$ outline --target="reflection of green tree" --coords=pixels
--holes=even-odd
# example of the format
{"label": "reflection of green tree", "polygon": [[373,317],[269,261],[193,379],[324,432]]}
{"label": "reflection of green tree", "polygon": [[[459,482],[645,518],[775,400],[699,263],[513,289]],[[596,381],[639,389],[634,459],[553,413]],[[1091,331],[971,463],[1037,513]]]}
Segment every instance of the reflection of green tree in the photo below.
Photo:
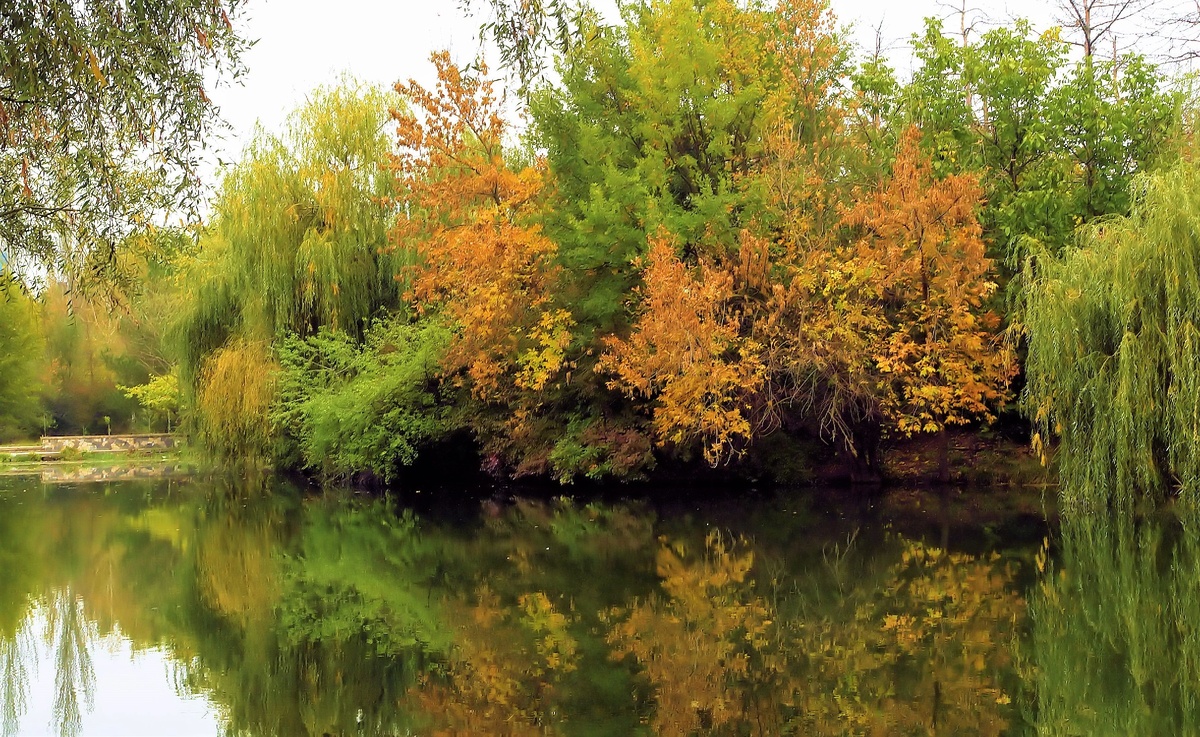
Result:
{"label": "reflection of green tree", "polygon": [[21,503],[17,496],[6,493],[4,488],[0,485],[0,641],[13,637],[20,629],[41,576],[41,556],[38,549],[35,525],[30,520],[32,504]]}
{"label": "reflection of green tree", "polygon": [[7,492],[11,481],[0,479],[0,680],[0,733],[6,737],[16,734],[18,723],[26,708],[28,672],[29,646],[23,624],[27,621],[30,606],[36,595],[41,571],[41,559],[35,543],[36,527],[29,522],[31,505],[19,503],[16,495]]}
{"label": "reflection of green tree", "polygon": [[1062,567],[1048,563],[1045,551],[1038,558],[1044,575],[1031,602],[1033,629],[1028,655],[1028,674],[1037,699],[1036,726],[1041,735],[1123,735],[1136,736],[1196,734],[1200,717],[1200,517],[1190,512],[1154,520],[1135,520],[1124,514],[1070,517],[1062,523]]}
{"label": "reflection of green tree", "polygon": [[89,711],[92,707],[95,688],[95,675],[88,643],[94,636],[82,612],[82,602],[78,600],[70,589],[58,591],[51,599],[48,609],[46,639],[54,649],[55,675],[55,695],[53,705],[53,715],[58,733],[65,737],[74,737],[80,733],[82,726],[81,702]]}
{"label": "reflection of green tree", "polygon": [[443,548],[446,541],[419,529],[411,513],[397,518],[383,503],[351,506],[335,503],[314,503],[307,506],[298,550],[286,561],[287,593],[281,604],[281,627],[289,640],[300,644],[342,639],[362,631],[377,653],[401,654],[420,644],[427,649],[444,650],[450,643],[450,633],[443,630],[439,601],[431,590],[437,580],[444,580],[447,557],[454,552]]}
{"label": "reflection of green tree", "polygon": [[26,709],[27,703],[28,665],[32,646],[26,632],[20,631],[10,635],[6,634],[0,635],[0,704],[0,734],[9,737],[16,734],[19,722]]}

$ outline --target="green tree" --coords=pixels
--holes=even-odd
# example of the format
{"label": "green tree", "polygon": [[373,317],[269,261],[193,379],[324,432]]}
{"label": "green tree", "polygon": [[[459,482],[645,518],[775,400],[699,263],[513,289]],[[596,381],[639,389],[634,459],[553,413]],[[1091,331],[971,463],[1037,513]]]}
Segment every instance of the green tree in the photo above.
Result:
{"label": "green tree", "polygon": [[163,420],[167,432],[171,432],[174,418],[178,415],[181,397],[177,374],[173,372],[153,377],[147,383],[131,387],[120,387],[129,398],[137,400],[154,418]]}
{"label": "green tree", "polygon": [[117,387],[121,384],[139,384],[146,381],[150,372],[140,361],[131,356],[118,316],[107,299],[78,292],[73,282],[52,281],[43,288],[40,298],[42,331],[46,343],[42,378],[47,408],[52,416],[54,425],[64,432],[95,432],[104,426],[103,417],[115,418],[118,429],[126,427],[137,405]]}
{"label": "green tree", "polygon": [[0,262],[52,264],[69,270],[101,270],[110,265],[122,238],[161,211],[191,210],[199,202],[198,151],[217,120],[217,111],[204,89],[206,73],[241,74],[241,55],[247,45],[235,28],[244,0],[173,0],[115,3],[99,0],[13,0],[0,7],[0,187]]}
{"label": "green tree", "polygon": [[1186,160],[1141,180],[1140,192],[1128,217],[1106,219],[1082,231],[1083,247],[1057,258],[1043,257],[1031,277],[1024,317],[1029,347],[1023,403],[1038,429],[1034,445],[1045,452],[1056,436],[1062,439],[1057,455],[1066,500],[1082,502],[1133,501],[1142,495],[1157,496],[1172,487],[1192,498],[1200,488],[1200,280],[1200,166]]}
{"label": "green tree", "polygon": [[22,287],[7,274],[0,273],[0,441],[36,434],[41,406],[39,372],[44,343],[38,319],[38,306],[25,292]]}
{"label": "green tree", "polygon": [[1104,215],[1128,213],[1132,177],[1152,165],[1170,133],[1176,105],[1159,72],[1139,57],[1129,56],[1108,63],[1086,58],[1061,75],[1070,48],[1056,28],[1036,35],[1026,20],[987,31],[977,43],[965,46],[943,34],[941,22],[930,19],[923,35],[916,37],[914,52],[920,66],[902,93],[901,116],[921,126],[925,144],[939,173],[979,172],[987,203],[980,216],[992,256],[1005,267],[1005,278],[1018,273],[1025,255],[1040,247],[1056,253],[1072,243],[1075,226]]}
{"label": "green tree", "polygon": [[[394,150],[386,124],[394,97],[348,81],[340,87],[316,90],[307,104],[292,115],[282,138],[260,131],[240,162],[227,174],[213,206],[214,218],[201,234],[197,251],[183,259],[177,279],[183,293],[181,315],[171,331],[178,354],[185,396],[207,397],[217,403],[206,406],[215,411],[232,388],[204,384],[220,377],[242,381],[239,371],[218,370],[212,360],[220,354],[228,370],[243,347],[255,346],[254,367],[270,365],[272,346],[289,335],[309,336],[324,327],[361,339],[372,317],[399,301],[396,258],[382,253],[394,212],[395,178],[387,168]],[[209,437],[220,439],[243,435],[222,432],[216,414],[208,418]],[[268,427],[264,417],[252,423],[255,433]],[[274,394],[256,397],[269,403]],[[197,403],[201,416],[205,402]]]}

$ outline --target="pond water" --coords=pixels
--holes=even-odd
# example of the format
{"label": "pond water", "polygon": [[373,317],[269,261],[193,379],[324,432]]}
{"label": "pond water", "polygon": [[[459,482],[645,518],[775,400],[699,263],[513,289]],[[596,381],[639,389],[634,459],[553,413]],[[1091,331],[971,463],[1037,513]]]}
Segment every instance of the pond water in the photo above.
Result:
{"label": "pond water", "polygon": [[1079,518],[1050,533],[1034,502],[1023,508],[1004,490],[959,501],[901,493],[866,504],[835,493],[748,494],[727,502],[631,502],[531,501],[499,496],[482,501],[379,500],[347,493],[316,493],[273,480],[250,490],[230,481],[182,479],[56,484],[33,478],[0,478],[0,732],[4,735],[664,735],[1193,734],[1200,731],[1200,526],[1174,516],[1124,523]]}

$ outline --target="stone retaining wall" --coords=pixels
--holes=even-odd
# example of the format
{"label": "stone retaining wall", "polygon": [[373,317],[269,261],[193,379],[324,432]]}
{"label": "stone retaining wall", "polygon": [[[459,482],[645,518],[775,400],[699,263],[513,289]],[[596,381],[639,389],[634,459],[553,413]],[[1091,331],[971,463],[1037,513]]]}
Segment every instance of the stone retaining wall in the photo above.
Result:
{"label": "stone retaining wall", "polygon": [[88,452],[101,451],[136,451],[175,448],[179,444],[175,435],[169,434],[140,434],[136,435],[72,436],[42,436],[40,449],[44,452],[57,453],[67,448]]}

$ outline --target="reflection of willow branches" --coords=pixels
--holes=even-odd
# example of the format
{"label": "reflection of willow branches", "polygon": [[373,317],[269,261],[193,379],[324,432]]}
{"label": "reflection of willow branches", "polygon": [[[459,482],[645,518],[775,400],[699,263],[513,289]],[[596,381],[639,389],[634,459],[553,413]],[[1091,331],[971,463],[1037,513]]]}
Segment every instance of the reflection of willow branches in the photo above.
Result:
{"label": "reflection of willow branches", "polygon": [[31,662],[36,666],[31,639],[32,633],[28,627],[22,625],[12,636],[0,636],[0,707],[0,733],[5,737],[16,735],[20,720],[27,708],[29,674],[27,664]]}
{"label": "reflection of willow branches", "polygon": [[81,697],[89,712],[94,703],[95,674],[88,646],[90,628],[82,612],[82,601],[78,600],[70,589],[56,592],[47,610],[46,642],[54,648],[56,665],[53,716],[58,732],[65,737],[74,737],[80,733],[82,725]]}
{"label": "reflection of willow branches", "polygon": [[1194,511],[1144,520],[1125,513],[1077,515],[1062,520],[1062,567],[1054,567],[1045,548],[1036,560],[1043,575],[1032,604],[1034,626],[1027,654],[1031,683],[1037,698],[1037,731],[1043,735],[1139,735],[1195,734],[1200,719],[1200,520]]}

